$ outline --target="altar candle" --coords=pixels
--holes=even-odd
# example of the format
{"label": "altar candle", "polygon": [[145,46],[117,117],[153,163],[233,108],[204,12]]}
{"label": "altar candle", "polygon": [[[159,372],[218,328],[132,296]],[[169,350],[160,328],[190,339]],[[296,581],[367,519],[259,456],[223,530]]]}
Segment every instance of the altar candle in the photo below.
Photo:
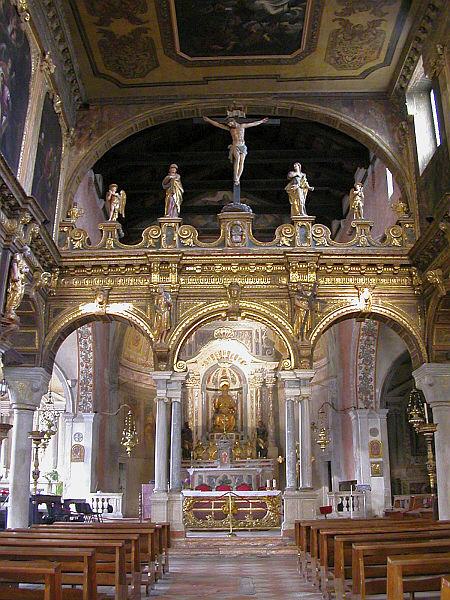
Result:
{"label": "altar candle", "polygon": [[425,421],[428,425],[429,422],[429,420],[428,407],[427,402],[424,402]]}
{"label": "altar candle", "polygon": [[272,485],[274,490],[276,489],[276,485],[277,485],[276,479],[273,479],[272,481]]}
{"label": "altar candle", "polygon": [[269,490],[270,488],[270,480],[266,480],[266,489]]}

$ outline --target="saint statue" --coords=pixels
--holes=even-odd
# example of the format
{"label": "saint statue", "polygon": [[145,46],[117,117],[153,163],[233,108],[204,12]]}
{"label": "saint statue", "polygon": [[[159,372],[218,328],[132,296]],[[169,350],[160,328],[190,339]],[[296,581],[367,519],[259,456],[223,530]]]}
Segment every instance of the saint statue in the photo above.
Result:
{"label": "saint statue", "polygon": [[285,187],[291,206],[291,217],[296,216],[308,216],[305,208],[307,195],[309,190],[313,191],[314,187],[310,186],[306,178],[306,174],[302,172],[300,163],[295,163],[293,170],[289,172],[287,176],[290,182]]}
{"label": "saint statue", "polygon": [[350,207],[353,211],[353,220],[360,220],[364,219],[363,211],[364,207],[364,197],[363,184],[359,182],[354,184],[354,188],[350,191],[349,195],[349,199]]}
{"label": "saint statue", "polygon": [[268,432],[264,423],[261,419],[257,424],[256,433],[256,454],[257,458],[267,458],[268,452]]}
{"label": "saint statue", "polygon": [[232,451],[234,460],[241,460],[242,458],[243,449],[242,448],[239,440],[237,439],[236,439],[233,446]]}
{"label": "saint statue", "polygon": [[16,321],[18,318],[16,312],[22,301],[25,292],[26,280],[26,276],[29,271],[29,268],[25,260],[25,256],[30,253],[28,249],[21,253],[15,253],[11,263],[5,310],[5,318]]}
{"label": "saint statue", "polygon": [[108,221],[117,221],[119,214],[123,217],[125,217],[126,195],[125,191],[121,190],[118,194],[118,184],[111,184],[106,195],[106,199],[105,199],[109,214]]}
{"label": "saint statue", "polygon": [[191,454],[193,450],[193,434],[188,422],[189,421],[185,421],[183,428],[181,430],[181,436],[182,456],[183,460],[188,460],[191,458]]}
{"label": "saint statue", "polygon": [[178,218],[180,213],[184,190],[181,183],[181,179],[178,173],[178,166],[175,164],[170,164],[168,175],[162,180],[162,187],[166,190],[165,199],[165,217],[174,218]]}
{"label": "saint statue", "polygon": [[201,440],[198,440],[195,445],[193,449],[193,456],[194,460],[203,460],[205,457],[206,448],[205,447]]}
{"label": "saint statue", "polygon": [[153,321],[153,328],[156,341],[162,343],[166,342],[167,334],[171,327],[171,317],[170,313],[172,304],[170,293],[164,290],[164,286],[160,285],[155,297],[155,309]]}
{"label": "saint statue", "polygon": [[207,453],[207,459],[210,460],[217,460],[218,450],[217,444],[212,440],[209,440],[208,445],[206,449]]}
{"label": "saint statue", "polygon": [[317,289],[318,285],[316,281],[309,292],[299,283],[297,291],[294,297],[294,325],[293,323],[294,335],[302,341],[311,329],[313,317],[313,313],[317,299]]}
{"label": "saint statue", "polygon": [[219,432],[226,433],[235,431],[236,425],[236,407],[233,398],[230,396],[229,391],[230,384],[227,380],[223,380],[219,386],[221,391],[217,398],[214,401],[213,426],[213,432]]}
{"label": "saint statue", "polygon": [[245,129],[256,126],[268,122],[269,118],[266,118],[247,123],[240,123],[234,118],[229,118],[225,124],[216,121],[204,115],[203,119],[210,124],[216,127],[229,131],[232,139],[232,144],[228,146],[229,150],[229,159],[233,164],[234,185],[239,186],[240,184],[240,178],[243,172],[245,159],[248,152],[245,142]]}

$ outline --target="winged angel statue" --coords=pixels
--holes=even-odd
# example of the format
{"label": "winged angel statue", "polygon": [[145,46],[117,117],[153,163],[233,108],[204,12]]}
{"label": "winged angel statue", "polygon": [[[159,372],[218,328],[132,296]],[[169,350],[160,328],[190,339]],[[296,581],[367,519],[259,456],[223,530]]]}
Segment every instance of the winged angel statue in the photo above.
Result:
{"label": "winged angel statue", "polygon": [[125,217],[126,195],[125,191],[121,190],[118,194],[118,184],[111,184],[106,195],[106,204],[109,212],[109,216],[108,221],[117,221],[119,214],[123,217]]}

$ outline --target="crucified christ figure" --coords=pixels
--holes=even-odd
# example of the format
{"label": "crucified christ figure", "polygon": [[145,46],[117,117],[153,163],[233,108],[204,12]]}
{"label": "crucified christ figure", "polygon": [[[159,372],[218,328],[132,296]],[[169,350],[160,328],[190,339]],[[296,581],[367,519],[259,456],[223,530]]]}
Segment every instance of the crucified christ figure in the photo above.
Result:
{"label": "crucified christ figure", "polygon": [[245,158],[247,154],[247,148],[245,144],[245,128],[254,127],[267,122],[268,118],[246,123],[240,123],[234,118],[227,120],[226,124],[214,120],[204,115],[203,120],[216,127],[229,131],[232,139],[232,143],[229,147],[229,158],[233,165],[234,183],[236,186],[240,186],[240,180],[244,167]]}

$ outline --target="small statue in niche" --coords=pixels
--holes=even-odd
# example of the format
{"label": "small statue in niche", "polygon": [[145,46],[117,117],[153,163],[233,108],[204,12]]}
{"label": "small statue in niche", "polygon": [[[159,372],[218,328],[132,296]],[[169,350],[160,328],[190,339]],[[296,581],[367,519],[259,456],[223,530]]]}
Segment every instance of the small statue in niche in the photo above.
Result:
{"label": "small statue in niche", "polygon": [[313,316],[315,305],[317,301],[317,291],[318,285],[315,281],[310,291],[307,291],[302,284],[298,284],[298,287],[294,297],[294,323],[293,327],[295,336],[303,341],[311,329],[313,320]]}
{"label": "small statue in niche", "polygon": [[372,294],[371,290],[366,287],[364,288],[358,288],[358,307],[361,312],[367,312],[367,313],[372,311],[372,302],[373,304]]}
{"label": "small statue in niche", "polygon": [[9,283],[7,293],[5,311],[5,318],[10,320],[17,321],[18,319],[16,312],[22,302],[25,291],[26,281],[26,277],[30,270],[24,257],[30,254],[29,248],[25,247],[23,253],[15,253],[10,267],[9,278]]}
{"label": "small statue in niche", "polygon": [[178,218],[180,213],[184,190],[181,183],[181,178],[178,172],[178,166],[175,164],[170,164],[168,175],[163,179],[162,184],[163,189],[166,190],[165,197],[165,217],[172,218]]}
{"label": "small statue in niche", "polygon": [[229,303],[229,306],[227,310],[227,318],[230,320],[238,320],[240,313],[240,309],[239,304],[242,291],[241,286],[238,282],[230,282],[227,288],[227,295]]}
{"label": "small statue in niche", "polygon": [[190,427],[188,421],[185,421],[183,428],[181,430],[181,434],[182,456],[183,460],[190,460],[192,454],[193,448],[193,433]]}
{"label": "small statue in niche", "polygon": [[349,194],[349,199],[350,207],[353,211],[353,220],[360,220],[364,219],[363,211],[364,209],[364,196],[363,185],[361,182],[357,182],[352,189]]}
{"label": "small statue in niche", "polygon": [[106,195],[106,199],[105,199],[109,214],[108,222],[109,221],[113,222],[117,221],[119,214],[124,218],[125,217],[126,195],[125,191],[121,190],[119,194],[118,190],[118,184],[111,184]]}
{"label": "small statue in niche", "polygon": [[217,444],[212,440],[210,440],[206,449],[207,453],[207,459],[210,460],[217,460],[218,452]]}
{"label": "small statue in niche", "polygon": [[243,445],[243,458],[249,459],[253,459],[255,455],[255,453],[256,441],[249,438],[248,438],[246,442]]}
{"label": "small statue in niche", "polygon": [[268,452],[268,432],[264,423],[261,419],[257,424],[256,433],[256,454],[257,458],[267,458]]}
{"label": "small statue in niche", "polygon": [[155,296],[155,308],[153,322],[153,329],[156,341],[163,344],[165,342],[169,331],[171,327],[171,312],[172,302],[170,293],[164,290],[164,286],[160,285]]}
{"label": "small statue in niche", "polygon": [[220,389],[220,394],[215,398],[214,403],[213,426],[213,431],[216,432],[226,433],[235,431],[236,427],[236,406],[234,401],[229,392],[230,385],[227,380],[222,380],[219,385]]}
{"label": "small statue in niche", "polygon": [[204,460],[205,458],[206,449],[204,444],[203,444],[201,440],[198,440],[195,445],[193,449],[193,459],[196,460]]}
{"label": "small statue in niche", "polygon": [[314,187],[310,186],[306,178],[306,174],[302,172],[300,163],[295,163],[292,170],[287,175],[289,182],[285,187],[291,206],[291,217],[296,216],[308,216],[306,212],[306,199],[309,190],[313,191]]}
{"label": "small statue in niche", "polygon": [[240,223],[234,223],[230,228],[230,239],[233,244],[243,244],[245,240],[245,236],[244,231]]}

